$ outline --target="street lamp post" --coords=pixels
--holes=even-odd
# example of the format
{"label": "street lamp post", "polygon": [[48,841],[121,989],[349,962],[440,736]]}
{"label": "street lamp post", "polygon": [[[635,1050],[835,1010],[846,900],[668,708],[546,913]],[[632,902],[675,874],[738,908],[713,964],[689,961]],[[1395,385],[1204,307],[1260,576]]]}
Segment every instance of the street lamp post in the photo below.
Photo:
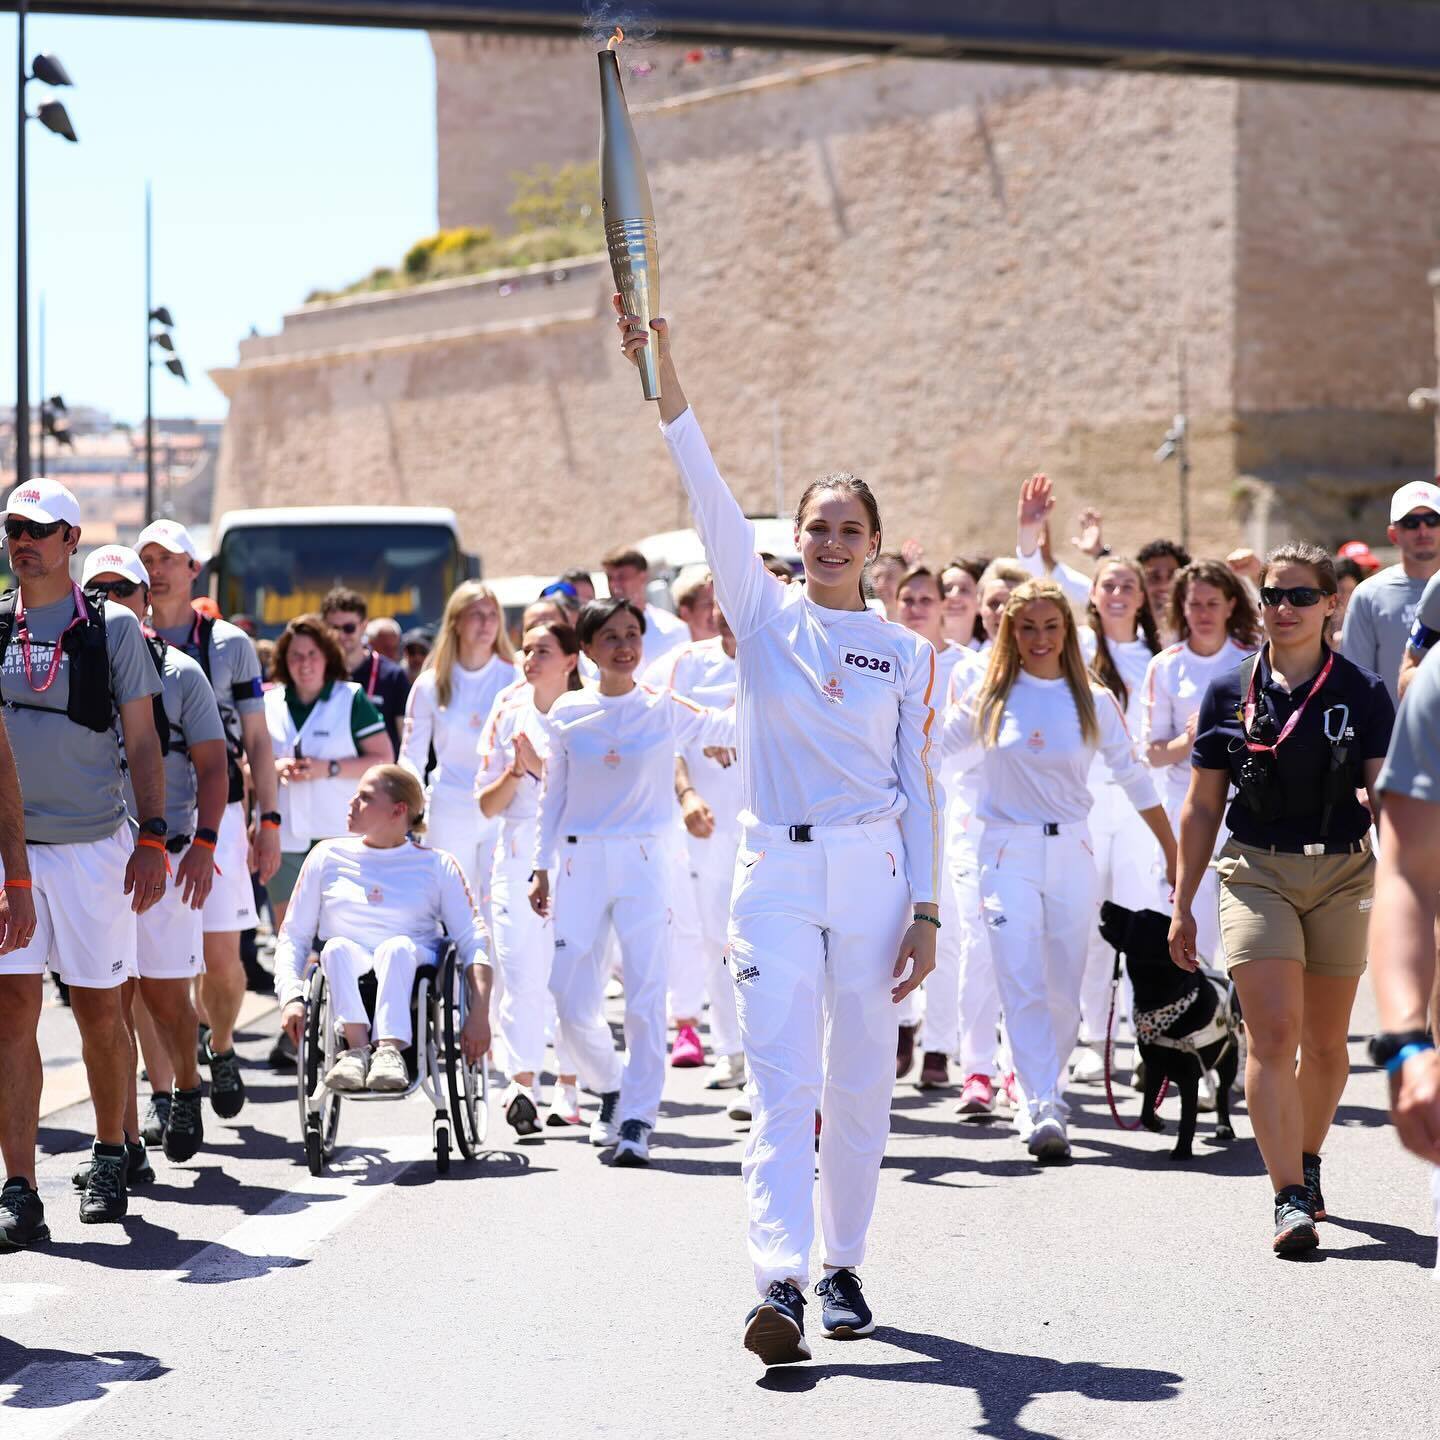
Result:
{"label": "street lamp post", "polygon": [[26,109],[26,86],[32,79],[56,87],[73,84],[60,61],[52,55],[36,56],[32,69],[27,73],[25,33],[28,0],[17,0],[17,347],[15,424],[16,440],[16,483],[23,483],[30,478],[28,335],[28,281],[26,181],[26,129],[28,120],[37,117],[46,128],[72,142],[78,140],[63,104],[53,100],[42,102],[33,118]]}
{"label": "street lamp post", "polygon": [[169,372],[188,384],[183,364],[176,353],[170,330],[175,324],[167,307],[152,305],[152,219],[151,190],[147,182],[145,208],[145,306],[146,310],[145,405],[146,411],[145,428],[146,481],[145,524],[155,520],[156,500],[153,400],[153,370],[157,348],[168,355],[163,364]]}

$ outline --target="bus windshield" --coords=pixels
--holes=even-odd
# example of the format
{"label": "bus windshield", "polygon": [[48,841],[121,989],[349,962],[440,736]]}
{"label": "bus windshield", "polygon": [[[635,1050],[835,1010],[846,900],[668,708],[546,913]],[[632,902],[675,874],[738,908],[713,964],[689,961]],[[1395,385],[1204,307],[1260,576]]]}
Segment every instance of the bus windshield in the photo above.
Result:
{"label": "bus windshield", "polygon": [[370,618],[393,617],[403,629],[439,622],[449,592],[463,579],[463,561],[455,535],[445,526],[426,524],[343,524],[240,526],[226,531],[215,564],[218,587],[216,598],[222,614],[246,613],[255,619],[257,636],[276,638],[289,620],[307,612],[319,613],[324,595],[339,584],[354,589],[366,598]]}

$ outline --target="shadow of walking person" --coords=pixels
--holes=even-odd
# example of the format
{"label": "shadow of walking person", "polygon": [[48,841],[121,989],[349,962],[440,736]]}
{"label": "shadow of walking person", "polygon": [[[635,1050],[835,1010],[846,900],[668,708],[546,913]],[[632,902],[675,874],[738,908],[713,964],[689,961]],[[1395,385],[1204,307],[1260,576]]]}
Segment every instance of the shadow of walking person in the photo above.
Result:
{"label": "shadow of walking person", "polygon": [[[52,1409],[104,1399],[110,1386],[125,1382],[157,1379],[170,1372],[156,1357],[132,1351],[107,1351],[91,1354],[27,1347],[0,1335],[0,1412],[9,1409]],[[6,1422],[0,1417],[0,1435],[6,1432]]]}
{"label": "shadow of walking person", "polygon": [[1044,1357],[989,1350],[939,1336],[880,1326],[871,1338],[925,1358],[914,1362],[822,1363],[769,1370],[758,1383],[765,1390],[802,1393],[833,1377],[846,1376],[882,1381],[947,1386],[974,1390],[984,1418],[974,1433],[1000,1440],[1059,1440],[1048,1433],[1027,1428],[1020,1418],[1026,1406],[1039,1395],[1072,1393],[1093,1400],[1136,1403],[1157,1403],[1176,1398],[1184,1377],[1167,1371],[1113,1366],[1094,1361],[1063,1362]]}

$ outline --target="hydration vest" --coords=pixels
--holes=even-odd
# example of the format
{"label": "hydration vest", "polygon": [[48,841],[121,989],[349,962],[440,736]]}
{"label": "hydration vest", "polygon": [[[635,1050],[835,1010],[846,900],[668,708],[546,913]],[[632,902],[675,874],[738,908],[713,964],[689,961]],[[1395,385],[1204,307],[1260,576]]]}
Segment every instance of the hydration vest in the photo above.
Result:
{"label": "hydration vest", "polygon": [[[227,803],[234,803],[244,799],[244,780],[242,764],[244,753],[243,736],[232,732],[225,720],[225,713],[222,708],[221,715],[225,736],[227,755],[228,792]],[[213,692],[214,686],[210,663],[210,645],[216,621],[213,617],[201,617],[195,631],[198,647],[197,659]]]}
{"label": "hydration vest", "polygon": [[[86,594],[84,623],[67,628],[60,640],[62,651],[69,658],[67,703],[64,708],[27,701],[6,700],[4,704],[9,708],[33,710],[63,715],[76,724],[97,732],[112,731],[118,711],[112,689],[103,604],[101,597]],[[0,659],[2,663],[12,638],[19,591],[8,591],[0,595]]]}

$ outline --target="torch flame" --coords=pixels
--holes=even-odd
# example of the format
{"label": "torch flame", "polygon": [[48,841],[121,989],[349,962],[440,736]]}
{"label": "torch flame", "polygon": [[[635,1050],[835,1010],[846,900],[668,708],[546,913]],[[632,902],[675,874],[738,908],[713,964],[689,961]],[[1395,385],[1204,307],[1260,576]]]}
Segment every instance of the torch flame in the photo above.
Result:
{"label": "torch flame", "polygon": [[607,50],[613,52],[624,40],[624,30],[617,24],[613,34],[607,42]]}

